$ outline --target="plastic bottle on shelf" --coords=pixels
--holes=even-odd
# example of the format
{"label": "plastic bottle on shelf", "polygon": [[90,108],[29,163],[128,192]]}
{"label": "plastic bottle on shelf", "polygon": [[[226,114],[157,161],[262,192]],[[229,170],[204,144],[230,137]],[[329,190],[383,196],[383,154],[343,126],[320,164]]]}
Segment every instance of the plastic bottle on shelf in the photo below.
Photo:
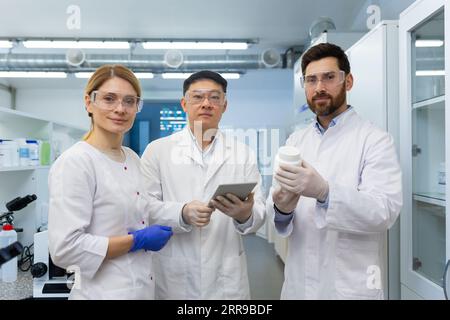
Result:
{"label": "plastic bottle on shelf", "polygon": [[40,161],[40,165],[47,166],[45,165],[50,165],[50,157],[51,147],[49,142],[47,141],[41,141],[39,145],[40,147],[40,155],[39,153]]}
{"label": "plastic bottle on shelf", "polygon": [[[2,265],[1,270],[2,275],[1,276],[2,281],[7,282],[13,282],[17,280],[17,271],[18,267],[17,256]],[[17,241],[17,234],[12,225],[8,224],[4,224],[2,229],[0,233],[0,244],[2,248],[7,246]]]}
{"label": "plastic bottle on shelf", "polygon": [[10,148],[12,164],[13,167],[16,167],[20,165],[19,150],[19,145],[17,141],[13,140],[12,140],[8,143],[10,147]]}
{"label": "plastic bottle on shelf", "polygon": [[40,163],[39,158],[39,144],[37,140],[26,140],[29,150],[29,165],[34,166],[39,166]]}
{"label": "plastic bottle on shelf", "polygon": [[12,166],[11,152],[9,144],[8,145],[9,140],[4,140],[0,139],[0,167],[8,167]]}
{"label": "plastic bottle on shelf", "polygon": [[[280,147],[274,161],[273,174],[275,175],[276,171],[278,170],[281,163],[286,164],[297,165],[301,164],[301,158],[299,149],[295,147],[291,146],[283,146],[281,147]],[[280,186],[279,185],[276,179],[273,179],[273,185],[274,189],[275,187]]]}
{"label": "plastic bottle on shelf", "polygon": [[22,166],[28,166],[30,157],[29,154],[29,147],[27,143],[26,144],[26,139],[18,139],[17,141],[19,145],[19,165]]}
{"label": "plastic bottle on shelf", "polygon": [[19,166],[19,162],[18,145],[17,141],[4,139],[5,140],[0,140],[0,167],[10,167]]}

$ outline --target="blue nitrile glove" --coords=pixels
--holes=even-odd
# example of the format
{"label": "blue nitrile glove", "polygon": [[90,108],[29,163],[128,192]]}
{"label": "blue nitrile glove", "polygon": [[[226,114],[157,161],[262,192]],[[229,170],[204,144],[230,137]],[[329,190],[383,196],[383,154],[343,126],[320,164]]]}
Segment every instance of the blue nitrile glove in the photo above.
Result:
{"label": "blue nitrile glove", "polygon": [[142,249],[154,251],[159,251],[167,242],[173,233],[171,227],[167,226],[155,225],[151,225],[151,226],[138,230],[128,233],[133,235],[133,245],[129,252],[133,252]]}

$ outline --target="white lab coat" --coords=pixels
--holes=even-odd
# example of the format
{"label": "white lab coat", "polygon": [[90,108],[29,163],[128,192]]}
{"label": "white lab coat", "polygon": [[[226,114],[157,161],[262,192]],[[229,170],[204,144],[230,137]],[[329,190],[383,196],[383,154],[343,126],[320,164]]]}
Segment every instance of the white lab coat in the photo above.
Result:
{"label": "white lab coat", "polygon": [[[328,209],[321,208],[313,198],[301,197],[295,210],[294,216],[287,228],[275,225],[281,235],[289,238],[285,270],[285,280],[281,295],[281,299],[383,299],[383,287],[378,280],[383,281],[386,257],[386,231],[393,225],[399,214],[402,204],[401,173],[392,136],[361,119],[352,108],[339,118],[336,125],[329,128],[322,137],[313,124],[305,129],[294,132],[288,139],[286,144],[298,147],[304,160],[311,164],[329,182],[329,200]],[[268,214],[273,217],[274,213],[271,188],[267,203]]]}
{"label": "white lab coat", "polygon": [[[154,267],[157,280],[155,294],[156,299],[250,299],[246,259],[241,235],[257,231],[264,222],[265,212],[264,199],[260,190],[261,179],[254,154],[248,147],[218,132],[212,151],[212,160],[206,172],[202,167],[202,156],[190,134],[189,129],[185,129],[170,136],[154,141],[147,146],[141,160],[142,170],[146,178],[146,190],[153,199],[152,212],[159,223],[172,226],[175,232],[169,243],[160,251],[154,255]],[[183,225],[181,214],[183,205],[195,199],[207,203],[219,184],[259,181],[256,189],[251,224],[243,231],[233,219],[218,210],[213,213],[209,224],[201,228]]]}
{"label": "white lab coat", "polygon": [[125,163],[115,162],[86,142],[78,142],[59,157],[50,169],[49,180],[50,203],[49,208],[49,251],[55,264],[64,268],[76,265],[75,269],[80,271],[80,287],[73,287],[69,299],[154,299],[154,281],[151,260],[151,253],[141,250],[112,259],[105,259],[108,246],[108,237],[126,235],[130,231],[143,228],[149,224],[148,210],[139,183],[141,177],[139,157],[129,148],[123,148],[126,155]]}

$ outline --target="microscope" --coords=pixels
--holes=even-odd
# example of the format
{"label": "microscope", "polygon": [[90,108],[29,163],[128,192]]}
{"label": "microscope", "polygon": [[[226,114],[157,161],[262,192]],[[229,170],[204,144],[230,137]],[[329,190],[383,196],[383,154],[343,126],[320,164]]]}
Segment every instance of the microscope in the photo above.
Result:
{"label": "microscope", "polygon": [[[33,263],[30,270],[33,277],[33,298],[37,298],[64,299],[68,298],[73,281],[68,280],[68,275],[65,270],[53,264],[48,249],[48,231],[43,231],[34,234],[34,252]],[[0,215],[0,227],[4,224],[9,224],[13,225],[14,217],[14,212],[23,209],[30,203],[36,200],[37,196],[33,194],[22,197],[18,197],[5,204],[8,211]],[[21,243],[17,241],[4,248],[0,248],[0,266],[8,261],[21,254],[24,249]],[[22,232],[24,229],[14,227],[15,232]]]}
{"label": "microscope", "polygon": [[[28,195],[24,197],[18,197],[10,201],[6,204],[6,207],[8,211],[0,215],[0,226],[3,226],[3,224],[9,224],[13,226],[14,226],[14,215],[13,217],[14,211],[18,211],[24,208],[30,203],[36,200],[37,196],[34,194],[31,195]],[[23,230],[22,228],[18,228],[14,227],[15,232],[22,232]]]}
{"label": "microscope", "polygon": [[41,232],[35,233],[34,238],[34,260],[31,269],[31,273],[33,276],[33,298],[38,299],[68,299],[73,282],[74,281],[69,280],[66,270],[55,265],[54,264],[49,254],[48,245],[48,231],[46,230]]}
{"label": "microscope", "polygon": [[[16,232],[23,232],[23,229],[21,228],[14,227],[14,215],[13,217],[14,212],[22,209],[32,202],[37,199],[36,195],[28,195],[24,197],[18,197],[10,201],[6,204],[7,212],[0,214],[0,229],[2,229],[3,225],[7,224],[11,225]],[[22,245],[19,241],[16,241],[12,243],[0,244],[0,266],[9,261],[13,259],[23,253],[24,249]]]}

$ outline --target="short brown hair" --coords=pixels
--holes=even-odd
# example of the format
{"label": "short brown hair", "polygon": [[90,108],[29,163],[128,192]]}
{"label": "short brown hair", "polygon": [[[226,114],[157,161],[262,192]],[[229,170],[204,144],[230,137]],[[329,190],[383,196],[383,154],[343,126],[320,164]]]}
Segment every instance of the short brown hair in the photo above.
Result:
{"label": "short brown hair", "polygon": [[306,68],[311,62],[320,60],[324,58],[331,57],[335,57],[338,61],[339,70],[343,70],[346,74],[350,74],[350,64],[347,56],[341,47],[334,44],[328,43],[322,43],[312,47],[305,52],[302,57],[301,68],[302,66],[302,74],[305,75]]}

